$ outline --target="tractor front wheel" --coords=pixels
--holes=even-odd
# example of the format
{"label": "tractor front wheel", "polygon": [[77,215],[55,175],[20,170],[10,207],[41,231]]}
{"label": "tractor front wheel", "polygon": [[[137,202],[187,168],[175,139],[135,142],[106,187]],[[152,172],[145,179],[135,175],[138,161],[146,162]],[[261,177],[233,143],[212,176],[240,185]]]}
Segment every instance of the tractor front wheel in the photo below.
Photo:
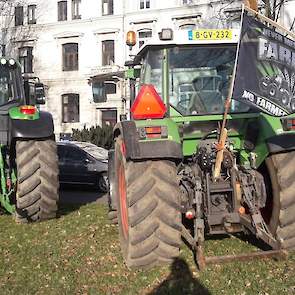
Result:
{"label": "tractor front wheel", "polygon": [[40,221],[56,217],[58,197],[58,190],[59,186],[58,177],[58,162],[56,144],[54,140],[46,139],[48,140],[22,140],[16,142],[16,157],[17,179],[16,204],[16,221],[22,223]]}
{"label": "tractor front wheel", "polygon": [[181,242],[181,227],[180,198],[180,192],[177,181],[177,172],[175,163],[167,160],[149,160],[140,162],[126,161],[124,154],[125,150],[123,140],[119,137],[116,141],[115,148],[115,170],[116,174],[115,189],[118,207],[118,214],[119,232],[121,247],[124,259],[128,267],[147,267],[167,262],[171,263],[175,257],[179,256],[179,249]]}

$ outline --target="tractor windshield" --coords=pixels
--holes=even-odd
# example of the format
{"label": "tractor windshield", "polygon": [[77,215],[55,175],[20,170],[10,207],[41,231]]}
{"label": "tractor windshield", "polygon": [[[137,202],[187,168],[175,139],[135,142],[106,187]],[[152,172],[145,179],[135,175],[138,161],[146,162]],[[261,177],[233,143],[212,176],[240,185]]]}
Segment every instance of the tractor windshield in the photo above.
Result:
{"label": "tractor windshield", "polygon": [[[176,47],[169,49],[169,91],[170,103],[177,111],[183,115],[200,114],[221,114],[224,110],[224,103],[228,94],[230,82],[235,60],[236,48],[234,45],[228,45],[226,46],[214,46]],[[249,110],[249,107],[236,101],[232,101],[231,112],[245,112]]]}
{"label": "tractor windshield", "polygon": [[[164,49],[149,50],[144,63],[143,76],[144,83],[153,84],[161,96],[163,86],[162,79],[165,72],[168,73],[169,99],[170,105],[182,115],[192,115],[197,114],[201,115],[210,114],[222,114],[224,110],[224,103],[227,97],[232,73],[235,61],[236,49],[236,45],[206,46],[183,46],[172,47],[168,49],[168,71],[163,68],[162,64]],[[231,106],[231,113],[249,112],[249,108],[247,105],[233,100]]]}
{"label": "tractor windshield", "polygon": [[22,86],[21,74],[19,68],[15,67],[15,68],[10,67],[6,65],[0,65],[0,106],[4,105],[8,103],[20,100],[23,96],[22,91],[23,84]]}

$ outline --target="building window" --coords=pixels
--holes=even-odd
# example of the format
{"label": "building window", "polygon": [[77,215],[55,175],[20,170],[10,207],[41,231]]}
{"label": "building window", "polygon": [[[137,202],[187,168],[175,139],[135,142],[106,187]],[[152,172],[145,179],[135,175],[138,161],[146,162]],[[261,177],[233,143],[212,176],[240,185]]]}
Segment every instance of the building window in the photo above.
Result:
{"label": "building window", "polygon": [[113,65],[114,63],[114,40],[104,40],[106,41],[102,41],[102,64],[103,66],[108,65]]}
{"label": "building window", "polygon": [[28,24],[36,24],[36,5],[29,5],[28,8],[27,12],[28,20]]}
{"label": "building window", "polygon": [[117,122],[117,110],[102,110],[102,125],[115,126],[115,125]]}
{"label": "building window", "polygon": [[106,102],[106,99],[105,86],[103,81],[98,81],[100,82],[93,82],[92,84],[93,100],[95,103],[99,103]]}
{"label": "building window", "polygon": [[140,9],[146,9],[150,8],[150,0],[140,0]]}
{"label": "building window", "polygon": [[80,6],[81,0],[72,0],[72,19],[81,19],[80,8]]}
{"label": "building window", "polygon": [[69,93],[71,94],[66,94],[62,95],[62,122],[65,123],[72,123],[79,122],[79,94],[75,94]]}
{"label": "building window", "polygon": [[184,25],[180,25],[179,28],[181,30],[192,30],[196,29],[196,24],[182,24]]}
{"label": "building window", "polygon": [[105,86],[105,92],[107,95],[110,94],[116,94],[116,83],[112,81],[106,81],[104,82]]}
{"label": "building window", "polygon": [[5,44],[1,44],[3,45],[0,45],[0,53],[2,57],[3,55],[3,58],[6,54],[6,48]]}
{"label": "building window", "polygon": [[67,20],[67,1],[59,1],[58,4],[58,21],[63,21]]}
{"label": "building window", "polygon": [[33,56],[32,51],[33,53],[33,47],[21,47],[23,48],[19,48],[19,61],[21,65],[23,74],[24,73],[32,73],[33,71]]}
{"label": "building window", "polygon": [[78,70],[78,44],[76,43],[66,43],[68,44],[63,44],[63,71],[74,71]]}
{"label": "building window", "polygon": [[226,20],[226,24],[228,28],[239,28],[240,24],[241,12],[240,10],[237,11],[235,10],[231,11],[225,11]]}
{"label": "building window", "polygon": [[139,31],[138,32],[139,48],[150,38],[152,37],[152,30],[150,29],[143,29]]}
{"label": "building window", "polygon": [[116,94],[116,83],[112,81],[99,81],[97,82],[93,82],[92,84],[93,100],[95,103],[99,103],[106,102],[107,100],[107,95],[110,94]]}
{"label": "building window", "polygon": [[113,0],[102,0],[102,15],[113,15]]}
{"label": "building window", "polygon": [[15,7],[15,26],[18,26],[23,25],[24,17],[24,13],[23,6],[19,6]]}

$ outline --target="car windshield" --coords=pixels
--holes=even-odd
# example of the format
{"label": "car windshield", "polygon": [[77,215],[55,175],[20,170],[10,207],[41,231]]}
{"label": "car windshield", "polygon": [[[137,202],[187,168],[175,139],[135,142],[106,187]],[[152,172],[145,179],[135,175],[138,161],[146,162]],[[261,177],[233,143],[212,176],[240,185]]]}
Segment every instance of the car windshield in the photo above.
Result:
{"label": "car windshield", "polygon": [[16,101],[21,99],[23,95],[22,92],[22,83],[20,70],[17,68],[10,68],[9,66],[5,65],[0,65],[0,106],[4,105],[10,102]]}
{"label": "car windshield", "polygon": [[108,158],[108,150],[105,149],[101,147],[99,147],[91,143],[87,142],[76,142],[74,141],[70,143],[73,143],[88,153],[95,158],[101,160],[107,160]]}
{"label": "car windshield", "polygon": [[[236,56],[236,46],[231,44],[230,45],[214,46],[197,45],[193,46],[175,46],[168,49],[168,60],[169,76],[168,80],[169,86],[169,103],[176,111],[182,115],[192,115],[197,114],[201,115],[210,114],[222,114],[224,110],[224,103],[228,94],[229,87]],[[162,71],[163,49],[149,50],[144,62],[143,75],[143,79],[144,83],[154,85],[160,96],[163,93],[162,88]],[[232,101],[230,113],[235,113],[248,112],[250,107],[240,102]]]}

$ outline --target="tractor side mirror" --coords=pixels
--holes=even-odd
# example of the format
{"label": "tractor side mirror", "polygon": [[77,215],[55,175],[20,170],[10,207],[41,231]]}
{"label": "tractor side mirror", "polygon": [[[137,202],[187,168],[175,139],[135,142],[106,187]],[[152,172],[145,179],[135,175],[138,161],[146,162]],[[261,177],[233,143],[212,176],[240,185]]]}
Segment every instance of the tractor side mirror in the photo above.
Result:
{"label": "tractor side mirror", "polygon": [[35,99],[35,103],[41,105],[41,104],[45,104],[45,95],[44,84],[42,83],[35,83],[34,85]]}
{"label": "tractor side mirror", "polygon": [[37,82],[32,82],[28,80],[24,80],[24,90],[25,94],[26,104],[34,105],[38,105],[45,104],[45,94],[44,87],[43,83]]}

